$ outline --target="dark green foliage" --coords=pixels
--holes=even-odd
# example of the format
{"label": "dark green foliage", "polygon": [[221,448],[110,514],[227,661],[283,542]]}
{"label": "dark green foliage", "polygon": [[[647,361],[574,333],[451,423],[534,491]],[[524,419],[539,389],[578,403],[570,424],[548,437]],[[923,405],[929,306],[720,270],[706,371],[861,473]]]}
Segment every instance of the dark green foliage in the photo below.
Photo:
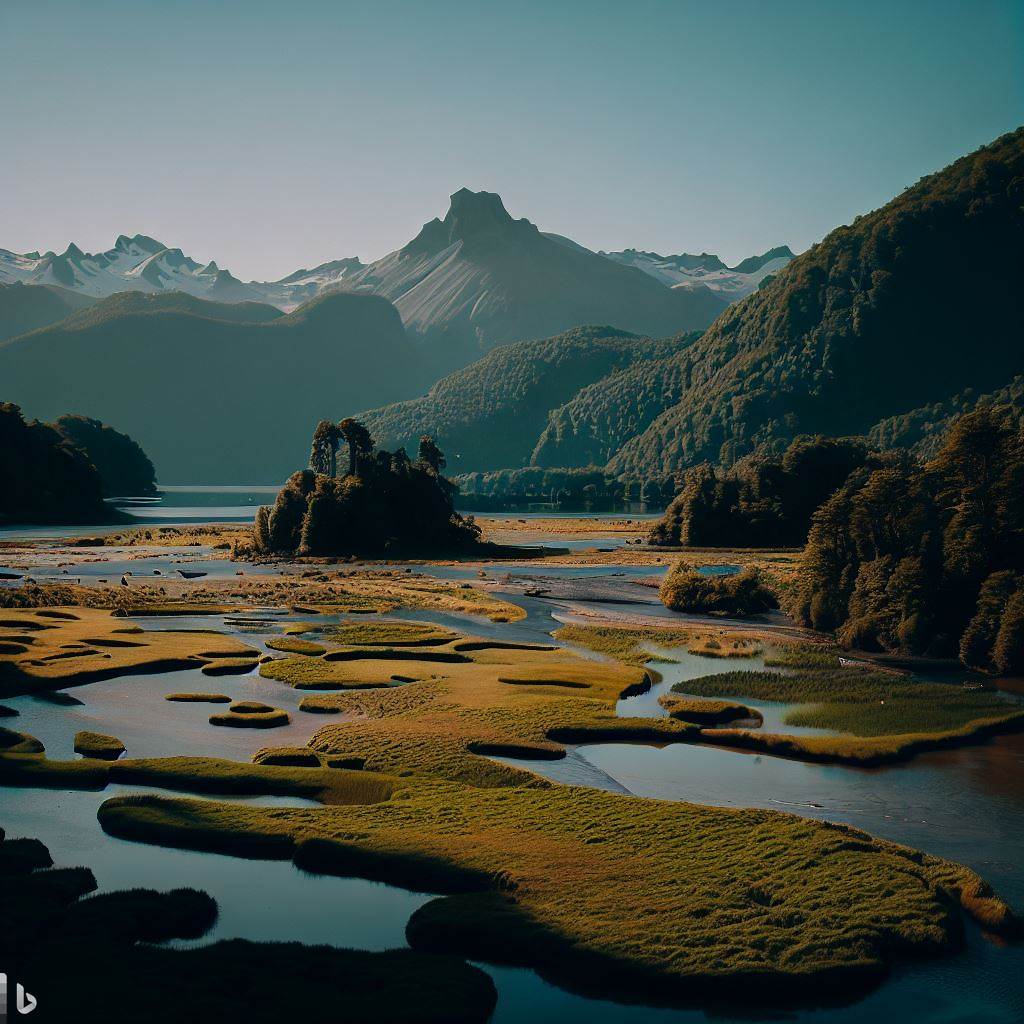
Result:
{"label": "dark green foliage", "polygon": [[881,449],[900,447],[909,449],[921,457],[933,458],[944,442],[946,433],[956,418],[977,408],[1005,407],[1009,422],[1020,428],[1024,423],[1024,376],[1017,376],[1006,386],[986,394],[978,394],[975,389],[969,388],[951,398],[927,404],[904,414],[890,417],[874,425],[868,433],[868,439],[874,447]]}
{"label": "dark green foliage", "polygon": [[[624,447],[608,466],[613,472],[642,476],[705,462],[730,462],[764,444],[775,451],[798,434],[861,435],[884,417],[901,414],[970,387],[985,393],[1004,386],[1024,369],[1018,337],[1024,336],[1024,305],[1019,301],[1024,255],[1020,242],[1024,228],[1024,129],[1016,130],[911,187],[883,207],[840,228],[794,260],[767,285],[722,313],[699,341],[674,357],[689,384],[681,400]],[[941,268],[956,266],[956,280],[942,281]]]}
{"label": "dark green foliage", "polygon": [[[374,410],[359,416],[386,447],[402,445],[412,450],[421,435],[428,434],[449,454],[452,468],[462,473],[528,465],[543,433],[547,434],[549,415],[596,381],[602,381],[636,362],[650,363],[690,343],[695,335],[655,342],[608,327],[580,327],[544,340],[523,342],[497,348],[471,365],[439,380],[424,397]],[[578,447],[559,465],[577,466],[606,461],[612,450],[600,444]],[[537,464],[554,465],[554,456],[546,455]]]}
{"label": "dark green foliage", "polygon": [[100,475],[84,453],[53,426],[36,421],[26,422],[18,406],[10,403],[0,404],[0,522],[116,522],[125,518],[104,502]]}
{"label": "dark green foliage", "polygon": [[778,600],[765,584],[761,572],[753,569],[727,576],[708,576],[700,574],[680,561],[666,576],[660,588],[660,598],[666,606],[676,611],[735,616],[747,616],[760,614],[778,607]]}
{"label": "dark green foliage", "polygon": [[1019,671],[1022,639],[1019,617],[1024,598],[1024,446],[1004,412],[983,408],[957,419],[936,459],[925,465],[894,452],[861,468],[816,512],[790,609],[798,620],[820,630],[836,630],[840,641],[849,646],[962,659],[966,665],[988,671]]}
{"label": "dark green foliage", "polygon": [[740,547],[797,546],[805,542],[813,513],[868,457],[867,445],[859,438],[830,439],[819,437],[797,437],[779,460],[752,454],[728,468],[715,469],[705,464],[686,471],[682,490],[669,505],[663,518],[651,529],[649,543],[665,546],[717,546]]}
{"label": "dark green foliage", "polygon": [[650,501],[659,501],[661,495],[674,493],[674,479],[624,482],[610,477],[601,468],[592,467],[552,469],[531,467],[465,474],[455,478],[461,497],[462,508],[497,507],[526,502],[567,502],[584,505],[619,502],[627,497],[627,489],[638,498],[644,490]]}
{"label": "dark green foliage", "polygon": [[[266,553],[334,556],[444,553],[470,548],[479,540],[478,526],[454,512],[454,486],[437,472],[444,463],[444,455],[429,437],[421,439],[420,448],[427,458],[412,462],[403,448],[393,453],[374,449],[373,440],[363,424],[349,418],[338,425],[338,434],[345,439],[348,452],[347,472],[342,478],[307,470],[294,473],[280,492],[272,511],[259,510],[254,533],[255,548]],[[317,428],[317,437],[326,435],[322,423]]]}
{"label": "dark green foliage", "polygon": [[63,415],[53,424],[61,434],[84,452],[100,474],[103,490],[106,496],[142,496],[156,494],[154,466],[142,449],[132,438],[94,419],[76,415]]}

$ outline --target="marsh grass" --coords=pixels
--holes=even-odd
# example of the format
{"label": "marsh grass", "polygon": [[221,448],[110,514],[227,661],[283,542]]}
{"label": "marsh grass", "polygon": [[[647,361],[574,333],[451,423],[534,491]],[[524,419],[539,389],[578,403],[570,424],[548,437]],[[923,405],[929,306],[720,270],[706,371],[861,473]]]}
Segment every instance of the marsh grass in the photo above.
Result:
{"label": "marsh grass", "polygon": [[118,739],[112,736],[90,731],[79,731],[74,738],[74,751],[86,757],[112,761],[118,759],[126,750],[125,745]]}

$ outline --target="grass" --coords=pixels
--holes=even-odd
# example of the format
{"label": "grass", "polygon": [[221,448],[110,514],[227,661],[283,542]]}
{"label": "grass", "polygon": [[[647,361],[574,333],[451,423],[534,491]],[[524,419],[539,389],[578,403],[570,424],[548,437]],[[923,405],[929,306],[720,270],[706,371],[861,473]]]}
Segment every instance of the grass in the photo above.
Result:
{"label": "grass", "polygon": [[282,636],[265,641],[265,647],[279,652],[299,654],[307,656],[318,656],[324,654],[328,648],[320,644],[294,636]]}
{"label": "grass", "polygon": [[696,626],[681,629],[677,627],[618,627],[569,624],[556,631],[553,636],[565,643],[573,643],[629,664],[678,663],[678,659],[649,651],[649,647],[684,648],[691,654],[715,657],[751,657],[761,653],[761,647],[756,634],[737,631],[710,630]]}
{"label": "grass", "polygon": [[195,702],[218,703],[231,703],[231,698],[225,694],[197,692],[178,692],[165,695],[165,700],[175,702]]}
{"label": "grass", "polygon": [[839,669],[841,666],[838,653],[833,647],[816,644],[793,644],[773,651],[765,660],[766,666],[800,669]]}
{"label": "grass", "polygon": [[232,658],[219,657],[218,659],[202,666],[201,670],[204,675],[211,676],[239,675],[247,674],[257,667],[258,661],[250,657]]}
{"label": "grass", "polygon": [[287,712],[253,700],[233,703],[226,712],[216,713],[209,717],[210,725],[239,728],[257,728],[262,729],[279,727],[289,724],[291,718]]}
{"label": "grass", "polygon": [[0,694],[9,696],[62,689],[123,675],[178,670],[209,664],[221,657],[251,657],[257,652],[229,637],[218,637],[218,652],[209,652],[210,636],[180,631],[133,631],[130,645],[125,646],[123,622],[108,610],[76,607],[73,613],[66,610],[58,617],[53,617],[54,609],[23,609],[6,611],[0,624],[0,638],[12,631],[30,640],[26,653],[0,652]]}
{"label": "grass", "polygon": [[666,709],[670,717],[695,724],[712,725],[743,719],[761,719],[760,714],[743,704],[724,700],[699,700],[677,696],[673,694],[664,694],[659,699],[659,704]]}
{"label": "grass", "polygon": [[[386,675],[406,672],[418,682],[306,698],[345,715],[318,730],[306,747],[265,748],[251,764],[193,757],[51,763],[42,754],[0,755],[0,780],[9,784],[102,786],[114,782],[210,794],[297,794],[320,802],[305,809],[148,796],[106,800],[99,813],[104,830],[124,838],[250,856],[290,858],[305,869],[355,875],[448,895],[417,912],[407,932],[415,948],[528,964],[563,983],[684,1000],[703,993],[730,996],[743,984],[762,1001],[858,994],[896,959],[955,948],[962,936],[955,900],[994,930],[1010,934],[1017,927],[1007,907],[965,868],[839,827],[773,811],[702,807],[553,784],[525,769],[491,760],[491,755],[555,759],[569,743],[598,741],[729,742],[755,733],[706,729],[674,718],[620,719],[614,710],[620,695],[649,687],[649,675],[640,665],[588,660],[568,652],[457,637],[429,648],[369,647],[340,663],[293,656],[261,669]],[[429,657],[454,652],[461,645],[458,660]],[[266,715],[228,712],[240,720]],[[770,673],[737,673],[762,680]]]}
{"label": "grass", "polygon": [[91,731],[78,731],[74,738],[74,751],[86,757],[112,761],[117,760],[126,749],[123,743],[115,737]]}
{"label": "grass", "polygon": [[859,990],[895,956],[954,948],[961,937],[951,898],[1008,932],[1015,926],[1006,909],[971,871],[844,828],[767,810],[735,810],[647,800],[580,788],[479,788],[412,778],[388,802],[339,808],[277,809],[147,796],[112,798],[99,810],[103,828],[116,836],[179,846],[292,858],[305,869],[359,875],[406,886],[458,894],[429,904],[411,920],[408,932],[413,948],[450,951],[541,967],[553,979],[582,985],[585,979],[691,998],[697,993],[730,994],[739,981],[754,983],[758,1000]]}
{"label": "grass", "polygon": [[381,621],[346,622],[327,628],[326,636],[340,644],[351,646],[432,646],[450,641],[454,638],[453,632],[430,624],[396,620]]}
{"label": "grass", "polygon": [[[0,899],[5,927],[0,932],[0,958],[29,991],[40,993],[48,1020],[141,1020],[166,1024],[190,1018],[200,1006],[203,1018],[233,1024],[261,1021],[315,1019],[343,993],[345,1021],[355,1024],[484,1024],[497,1003],[493,982],[485,973],[455,957],[406,950],[371,952],[287,943],[256,943],[234,939],[183,950],[154,945],[169,939],[197,939],[207,933],[217,919],[217,904],[208,894],[193,889],[116,891],[83,898],[97,887],[89,869],[32,870],[49,866],[49,853],[37,840],[8,840],[0,844],[0,865],[5,861],[5,849],[34,844],[45,854],[42,860],[26,863],[16,876],[0,871]],[[109,988],[95,981],[108,976],[113,963],[117,970],[117,1010],[111,1017]]]}

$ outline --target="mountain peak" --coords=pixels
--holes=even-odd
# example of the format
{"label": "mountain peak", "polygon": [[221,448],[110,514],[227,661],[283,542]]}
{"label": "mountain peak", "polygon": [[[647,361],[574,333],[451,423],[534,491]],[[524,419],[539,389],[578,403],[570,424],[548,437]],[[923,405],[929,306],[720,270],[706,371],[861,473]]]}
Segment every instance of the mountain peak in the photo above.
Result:
{"label": "mountain peak", "polygon": [[473,192],[465,187],[450,195],[450,207],[444,221],[453,239],[484,231],[505,227],[514,222],[505,208],[499,195],[485,191]]}
{"label": "mountain peak", "polygon": [[167,248],[162,242],[145,235],[139,234],[132,236],[127,236],[122,234],[117,237],[115,242],[114,249],[121,252],[127,252],[133,244],[144,251],[154,254]]}

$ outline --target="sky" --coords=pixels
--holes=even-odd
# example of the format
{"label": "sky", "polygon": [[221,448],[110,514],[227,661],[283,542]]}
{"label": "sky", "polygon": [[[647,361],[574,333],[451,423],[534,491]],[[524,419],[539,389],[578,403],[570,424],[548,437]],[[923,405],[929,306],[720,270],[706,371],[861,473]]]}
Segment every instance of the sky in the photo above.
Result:
{"label": "sky", "polygon": [[445,214],[449,195],[462,186],[500,193],[510,213],[594,248],[717,253],[730,264],[784,242],[799,251],[953,159],[1024,123],[1024,3],[1019,0],[892,0],[632,1],[460,2],[198,0],[1,0],[0,5],[0,247],[17,251],[109,248],[118,234],[147,233],[201,261],[213,259],[243,279],[267,280],[341,256],[376,259],[411,239],[426,220]]}

